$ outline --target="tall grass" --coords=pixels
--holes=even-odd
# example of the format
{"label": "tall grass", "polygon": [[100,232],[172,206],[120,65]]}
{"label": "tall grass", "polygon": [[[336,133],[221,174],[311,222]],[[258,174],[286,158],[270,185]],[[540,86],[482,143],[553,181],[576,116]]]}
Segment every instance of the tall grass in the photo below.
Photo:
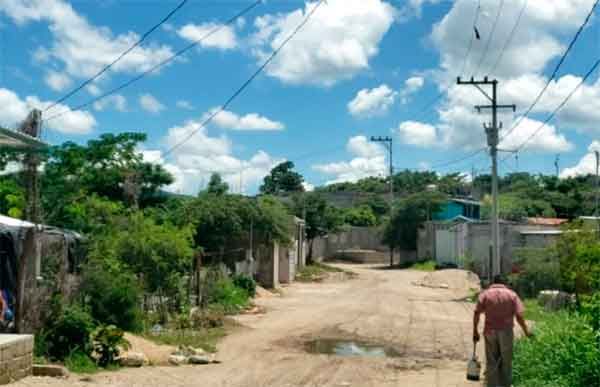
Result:
{"label": "tall grass", "polygon": [[516,343],[514,358],[514,387],[585,387],[598,386],[600,379],[600,349],[598,345],[599,333],[593,330],[589,320],[579,315],[562,312],[546,315],[543,321],[537,323],[534,338],[520,340]]}

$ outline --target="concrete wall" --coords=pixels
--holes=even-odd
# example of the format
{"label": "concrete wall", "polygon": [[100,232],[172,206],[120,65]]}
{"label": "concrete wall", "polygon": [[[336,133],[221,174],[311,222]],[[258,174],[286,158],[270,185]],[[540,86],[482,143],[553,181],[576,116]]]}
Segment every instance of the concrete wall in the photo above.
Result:
{"label": "concrete wall", "polygon": [[4,385],[21,379],[26,377],[32,375],[34,339],[32,335],[0,335],[0,385]]}
{"label": "concrete wall", "polygon": [[269,288],[275,288],[279,286],[279,243],[275,243],[271,246],[261,246],[256,250],[255,263],[256,274],[255,275],[258,282],[263,286]]}
{"label": "concrete wall", "polygon": [[[455,245],[459,251],[457,255],[473,260],[477,273],[484,278],[489,275],[490,263],[491,227],[490,222],[472,222],[459,226],[464,232],[457,232],[452,235],[457,239]],[[506,274],[511,272],[515,250],[524,247],[544,247],[548,246],[556,241],[556,236],[541,237],[524,237],[521,233],[522,231],[557,230],[558,228],[554,226],[529,225],[506,222],[500,224],[500,250],[502,265],[502,272]],[[438,230],[452,226],[446,223],[429,222],[419,231],[418,240],[418,251],[417,255],[420,260],[429,257],[437,257],[436,244],[436,237]]]}

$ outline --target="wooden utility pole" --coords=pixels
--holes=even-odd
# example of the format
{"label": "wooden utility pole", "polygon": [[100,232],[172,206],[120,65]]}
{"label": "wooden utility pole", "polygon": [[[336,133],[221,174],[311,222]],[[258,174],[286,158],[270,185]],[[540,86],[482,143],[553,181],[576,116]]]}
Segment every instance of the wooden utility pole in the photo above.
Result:
{"label": "wooden utility pole", "polygon": [[[470,85],[476,87],[491,103],[491,105],[478,105],[474,107],[480,112],[484,109],[491,109],[492,113],[492,122],[484,125],[487,137],[487,142],[490,149],[490,153],[492,160],[492,195],[493,199],[492,212],[492,272],[494,276],[501,274],[501,261],[499,241],[500,237],[498,207],[498,157],[499,130],[502,126],[498,121],[497,113],[499,109],[511,109],[516,112],[516,107],[514,104],[510,105],[499,105],[497,99],[497,92],[498,80],[489,80],[487,76],[482,80],[476,80],[473,78],[467,81],[463,81],[458,76],[457,85]],[[490,97],[481,87],[492,85],[492,96]]]}
{"label": "wooden utility pole", "polygon": [[[378,142],[382,143],[387,147],[389,154],[389,190],[390,188],[389,197],[389,202],[390,220],[393,216],[394,187],[393,178],[394,177],[393,160],[393,139],[387,136],[383,137],[379,136],[379,137],[372,136],[371,139],[372,142]],[[392,246],[390,246],[390,266],[393,266],[393,256],[394,252]]]}
{"label": "wooden utility pole", "polygon": [[[27,269],[30,265],[28,259],[32,254],[36,259],[40,253],[38,243],[38,229],[41,222],[39,182],[38,167],[40,162],[39,155],[34,151],[28,151],[25,156],[24,160],[26,189],[26,202],[25,219],[34,224],[31,237],[25,240],[32,243],[31,248],[23,247],[24,254],[19,259],[17,283],[15,327],[18,333],[23,330],[24,316],[24,307],[26,284],[28,276]],[[19,132],[33,138],[39,138],[41,130],[41,118],[42,114],[40,110],[35,109],[31,111],[25,121],[19,126]]]}
{"label": "wooden utility pole", "polygon": [[556,177],[558,178],[560,173],[559,164],[560,159],[560,155],[558,154],[557,154],[554,162]]}

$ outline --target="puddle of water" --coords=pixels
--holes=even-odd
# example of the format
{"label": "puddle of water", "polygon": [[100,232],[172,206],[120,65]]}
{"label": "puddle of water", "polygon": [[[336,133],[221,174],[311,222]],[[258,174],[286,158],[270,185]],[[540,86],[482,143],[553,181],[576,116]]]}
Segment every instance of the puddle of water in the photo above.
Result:
{"label": "puddle of water", "polygon": [[306,344],[306,348],[309,353],[333,355],[347,357],[401,357],[400,353],[393,348],[372,343],[357,341],[333,339],[317,339]]}

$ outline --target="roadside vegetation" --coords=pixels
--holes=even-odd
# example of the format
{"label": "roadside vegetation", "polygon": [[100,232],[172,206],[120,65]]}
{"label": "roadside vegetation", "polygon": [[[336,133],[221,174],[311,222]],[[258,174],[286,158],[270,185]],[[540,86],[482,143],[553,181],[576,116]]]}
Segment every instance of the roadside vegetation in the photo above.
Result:
{"label": "roadside vegetation", "polygon": [[583,224],[575,224],[566,228],[556,247],[536,251],[530,250],[521,253],[519,271],[511,276],[511,284],[525,297],[532,297],[542,290],[553,289],[561,290],[573,294],[575,299],[563,309],[556,311],[546,310],[534,298],[525,301],[527,319],[535,322],[533,338],[519,340],[516,344],[514,358],[514,382],[516,387],[581,387],[594,385],[600,378],[600,240],[595,229],[586,229]]}
{"label": "roadside vegetation", "polygon": [[322,263],[315,262],[305,266],[298,271],[296,276],[296,280],[302,282],[320,282],[324,280],[332,273],[343,273],[350,277],[354,276],[355,274],[347,270],[342,269],[337,267]]}

